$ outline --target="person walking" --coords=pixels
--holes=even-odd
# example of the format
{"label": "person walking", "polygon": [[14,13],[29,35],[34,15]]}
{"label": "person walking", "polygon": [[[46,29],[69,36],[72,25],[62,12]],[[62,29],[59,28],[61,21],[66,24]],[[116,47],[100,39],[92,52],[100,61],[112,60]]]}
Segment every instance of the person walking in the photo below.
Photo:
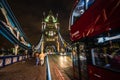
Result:
{"label": "person walking", "polygon": [[40,62],[41,66],[44,65],[44,59],[46,55],[42,52],[43,53],[39,54]]}
{"label": "person walking", "polygon": [[40,60],[39,57],[39,53],[37,51],[35,54],[36,61],[36,65],[39,65]]}

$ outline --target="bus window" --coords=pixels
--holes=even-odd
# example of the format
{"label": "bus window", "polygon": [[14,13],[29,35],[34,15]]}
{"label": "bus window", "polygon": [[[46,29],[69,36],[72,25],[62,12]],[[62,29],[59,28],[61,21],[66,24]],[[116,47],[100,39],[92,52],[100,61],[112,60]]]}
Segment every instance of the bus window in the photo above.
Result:
{"label": "bus window", "polygon": [[81,79],[84,80],[88,80],[87,69],[87,60],[86,62],[87,58],[86,58],[85,45],[82,43],[80,43],[79,46],[79,55],[80,63],[80,67]]}
{"label": "bus window", "polygon": [[76,77],[76,80],[79,76],[79,75],[78,72],[79,74],[78,61],[78,55],[77,57],[78,53],[77,55],[77,48],[75,44],[72,50],[72,57],[73,69],[73,74],[75,79]]}
{"label": "bus window", "polygon": [[120,70],[120,49],[116,50],[113,54],[114,54],[111,62],[111,68],[115,69]]}
{"label": "bus window", "polygon": [[71,24],[70,25],[74,24],[74,22],[77,22],[75,21],[79,19],[81,15],[83,15],[84,12],[93,4],[95,0],[80,0],[74,9],[71,16],[71,23],[70,21]]}
{"label": "bus window", "polygon": [[[93,38],[93,42],[94,46],[92,44],[92,46],[87,53],[88,55],[89,53],[88,57],[88,60],[91,60],[87,62],[93,65],[101,67],[112,70],[119,71],[120,69],[120,37],[116,37],[119,36],[120,33],[116,32],[112,33],[114,32],[110,33],[110,36],[106,36],[108,37],[106,41],[104,38],[104,40],[100,42],[100,40],[96,40],[99,38]],[[105,38],[105,33],[103,37]],[[89,46],[91,46],[90,43]]]}

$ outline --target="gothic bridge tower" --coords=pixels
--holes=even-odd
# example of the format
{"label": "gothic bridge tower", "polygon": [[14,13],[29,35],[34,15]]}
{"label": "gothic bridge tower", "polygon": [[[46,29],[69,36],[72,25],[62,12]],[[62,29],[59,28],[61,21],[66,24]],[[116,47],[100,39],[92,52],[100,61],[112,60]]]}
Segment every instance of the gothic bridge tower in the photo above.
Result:
{"label": "gothic bridge tower", "polygon": [[43,44],[43,49],[46,50],[55,51],[59,51],[59,46],[58,35],[59,23],[57,19],[57,15],[56,18],[54,17],[52,12],[50,11],[47,17],[45,17],[42,23],[42,29],[43,35],[42,33],[43,37],[43,41],[44,39]]}
{"label": "gothic bridge tower", "polygon": [[56,52],[60,52],[61,50],[62,49],[66,47],[66,43],[61,36],[59,31],[60,29],[60,23],[58,21],[58,17],[57,19],[58,15],[55,16],[57,17],[54,17],[52,11],[50,11],[48,15],[49,16],[45,16],[45,15],[44,13],[44,18],[42,22],[42,28],[41,26],[42,30],[42,36],[39,42],[39,44],[34,48],[39,52],[47,51]]}

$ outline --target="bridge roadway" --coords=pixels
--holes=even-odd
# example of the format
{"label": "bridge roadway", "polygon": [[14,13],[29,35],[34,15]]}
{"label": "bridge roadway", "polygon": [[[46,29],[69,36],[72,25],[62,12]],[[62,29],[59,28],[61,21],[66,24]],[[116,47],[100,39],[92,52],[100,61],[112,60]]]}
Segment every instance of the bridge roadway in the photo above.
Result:
{"label": "bridge roadway", "polygon": [[[47,75],[46,66],[47,65],[42,66],[38,65],[40,66],[36,66],[35,63],[35,58],[32,58],[28,59],[24,61],[15,63],[11,65],[9,65],[5,67],[0,69],[0,80],[47,80],[46,75]],[[64,56],[56,55],[52,54],[54,55],[48,55],[49,65],[50,66],[51,80],[73,80],[72,69],[72,62],[69,56]]]}

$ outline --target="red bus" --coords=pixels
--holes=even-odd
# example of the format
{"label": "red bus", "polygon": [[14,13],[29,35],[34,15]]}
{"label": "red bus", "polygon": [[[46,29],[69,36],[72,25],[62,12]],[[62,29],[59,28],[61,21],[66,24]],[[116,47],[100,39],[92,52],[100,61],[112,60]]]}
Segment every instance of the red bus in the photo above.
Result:
{"label": "red bus", "polygon": [[77,80],[116,80],[120,79],[120,16],[119,18],[120,10],[120,0],[77,0],[73,9],[70,16],[70,36],[71,38],[73,51],[72,54],[74,77]]}

